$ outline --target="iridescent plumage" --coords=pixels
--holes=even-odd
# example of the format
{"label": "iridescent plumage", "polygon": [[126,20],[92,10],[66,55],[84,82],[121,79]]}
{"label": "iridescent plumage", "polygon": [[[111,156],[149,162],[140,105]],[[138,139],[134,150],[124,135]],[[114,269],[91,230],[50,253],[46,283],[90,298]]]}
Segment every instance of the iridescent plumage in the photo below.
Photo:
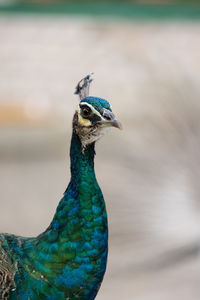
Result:
{"label": "iridescent plumage", "polygon": [[[99,138],[101,130],[105,127],[110,126],[120,127],[119,123],[115,118],[108,102],[102,99],[93,97],[82,98],[73,120],[73,129],[70,152],[71,166],[71,180],[58,206],[53,219],[46,231],[34,238],[26,238],[9,234],[0,234],[0,299],[5,300],[9,299],[26,300],[52,300],[56,299],[63,300],[94,300],[102,281],[106,267],[108,248],[108,238],[107,215],[103,196],[96,179],[94,169],[95,141]],[[93,139],[91,143],[91,133]],[[81,119],[83,123],[79,123]]]}

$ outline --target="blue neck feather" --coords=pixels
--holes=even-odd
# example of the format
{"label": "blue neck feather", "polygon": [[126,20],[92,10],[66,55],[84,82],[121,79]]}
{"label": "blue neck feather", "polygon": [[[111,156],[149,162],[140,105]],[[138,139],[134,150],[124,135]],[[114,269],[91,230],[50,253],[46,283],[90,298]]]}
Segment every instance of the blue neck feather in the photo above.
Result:
{"label": "blue neck feather", "polygon": [[93,179],[96,180],[94,170],[94,158],[95,152],[94,147],[94,143],[93,143],[89,145],[82,152],[82,147],[80,139],[77,134],[73,132],[71,142],[70,150],[71,168],[71,181],[75,181],[80,180],[81,176],[88,175],[88,172],[93,175]]}

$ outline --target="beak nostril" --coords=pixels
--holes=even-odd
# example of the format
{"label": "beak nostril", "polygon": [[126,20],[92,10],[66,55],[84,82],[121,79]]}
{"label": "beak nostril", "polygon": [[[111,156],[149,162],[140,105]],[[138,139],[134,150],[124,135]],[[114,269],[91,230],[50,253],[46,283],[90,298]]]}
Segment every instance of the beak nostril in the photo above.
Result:
{"label": "beak nostril", "polygon": [[107,115],[103,117],[105,118],[105,119],[109,121],[111,120],[111,117]]}

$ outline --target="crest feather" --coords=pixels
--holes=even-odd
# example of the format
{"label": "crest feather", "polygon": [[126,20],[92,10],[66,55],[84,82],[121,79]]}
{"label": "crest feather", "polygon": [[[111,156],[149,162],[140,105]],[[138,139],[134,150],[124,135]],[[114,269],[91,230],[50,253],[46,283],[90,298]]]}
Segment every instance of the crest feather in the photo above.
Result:
{"label": "crest feather", "polygon": [[89,96],[89,90],[90,84],[93,80],[91,76],[94,74],[92,73],[89,74],[79,81],[75,89],[75,93],[73,93],[79,95],[81,101],[84,98]]}

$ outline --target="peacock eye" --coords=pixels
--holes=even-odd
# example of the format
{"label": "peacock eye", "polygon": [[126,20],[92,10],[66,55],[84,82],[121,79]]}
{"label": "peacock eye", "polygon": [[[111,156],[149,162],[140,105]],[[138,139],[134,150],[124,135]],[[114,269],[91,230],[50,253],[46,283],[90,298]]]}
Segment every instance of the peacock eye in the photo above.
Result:
{"label": "peacock eye", "polygon": [[88,117],[91,113],[92,112],[91,108],[85,105],[86,106],[81,107],[81,113],[83,117]]}

